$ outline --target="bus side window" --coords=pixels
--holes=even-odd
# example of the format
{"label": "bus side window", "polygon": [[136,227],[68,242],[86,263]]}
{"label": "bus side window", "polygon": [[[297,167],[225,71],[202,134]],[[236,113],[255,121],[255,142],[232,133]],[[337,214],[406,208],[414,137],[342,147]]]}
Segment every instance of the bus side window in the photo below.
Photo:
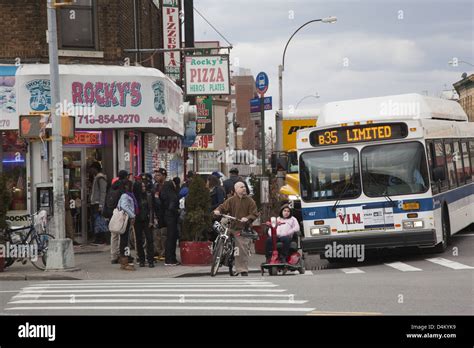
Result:
{"label": "bus side window", "polygon": [[433,180],[435,184],[439,189],[440,192],[444,191],[448,189],[446,170],[446,162],[443,145],[442,141],[437,140],[433,143],[434,147],[433,170]]}
{"label": "bus side window", "polygon": [[429,173],[430,180],[433,193],[438,193],[439,189],[438,185],[433,178],[434,160],[435,156],[434,155],[434,146],[432,142],[431,141],[427,141],[426,148],[427,152],[427,156]]}
{"label": "bus side window", "polygon": [[466,183],[468,183],[472,182],[471,171],[471,166],[468,148],[468,143],[464,141],[461,144],[462,155],[464,171],[464,176]]}
{"label": "bus side window", "polygon": [[453,140],[453,160],[455,165],[455,169],[458,183],[459,186],[463,186],[465,183],[464,171],[463,164],[462,154],[460,150],[459,141],[455,140],[454,142]]}
{"label": "bus side window", "polygon": [[471,163],[471,177],[474,182],[474,139],[470,140],[469,143],[470,159]]}
{"label": "bus side window", "polygon": [[457,187],[456,171],[455,170],[454,157],[452,147],[452,143],[445,140],[445,150],[446,158],[447,170],[449,185],[450,188],[454,188]]}

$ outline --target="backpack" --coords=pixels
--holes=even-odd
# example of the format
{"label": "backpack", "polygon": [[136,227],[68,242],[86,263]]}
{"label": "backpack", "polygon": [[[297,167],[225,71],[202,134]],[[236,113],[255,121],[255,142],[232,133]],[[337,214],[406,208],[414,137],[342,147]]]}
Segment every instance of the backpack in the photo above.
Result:
{"label": "backpack", "polygon": [[107,192],[105,201],[105,205],[103,209],[103,216],[110,219],[112,217],[114,210],[117,206],[119,201],[122,194],[122,189],[119,188],[115,189],[112,188]]}

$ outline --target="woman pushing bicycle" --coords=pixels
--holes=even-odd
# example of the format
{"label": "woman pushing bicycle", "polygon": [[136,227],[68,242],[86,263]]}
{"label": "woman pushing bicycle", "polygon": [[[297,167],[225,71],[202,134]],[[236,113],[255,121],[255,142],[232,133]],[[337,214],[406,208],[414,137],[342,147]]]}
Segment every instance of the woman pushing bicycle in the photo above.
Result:
{"label": "woman pushing bicycle", "polygon": [[257,217],[258,213],[256,204],[253,199],[247,196],[247,192],[245,184],[242,182],[236,182],[234,185],[235,194],[215,209],[214,214],[218,216],[222,214],[228,214],[233,216],[240,221],[233,221],[230,228],[231,234],[235,236],[236,246],[238,251],[234,254],[235,258],[236,275],[241,274],[241,276],[248,276],[248,264],[250,245],[250,239],[242,237],[240,233],[245,227],[247,225],[252,223]]}

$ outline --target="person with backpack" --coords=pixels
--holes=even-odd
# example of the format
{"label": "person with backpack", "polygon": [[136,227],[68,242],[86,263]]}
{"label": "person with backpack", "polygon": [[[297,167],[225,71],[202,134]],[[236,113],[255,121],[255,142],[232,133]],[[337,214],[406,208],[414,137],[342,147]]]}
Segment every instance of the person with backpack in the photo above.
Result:
{"label": "person with backpack", "polygon": [[105,244],[105,237],[107,229],[102,226],[106,226],[105,222],[102,216],[102,212],[105,205],[105,202],[107,190],[107,177],[102,172],[102,167],[99,162],[93,162],[90,167],[89,172],[93,179],[90,202],[91,206],[91,226],[95,236],[94,244]]}
{"label": "person with backpack", "polygon": [[131,227],[134,226],[136,216],[139,211],[138,204],[135,197],[132,192],[132,181],[126,180],[123,185],[125,192],[121,196],[119,201],[117,205],[117,209],[124,211],[128,216],[127,226],[124,233],[120,237],[120,245],[119,249],[121,270],[133,271],[135,270],[134,265],[129,263],[129,259],[131,247],[129,246],[129,242]]}
{"label": "person with backpack", "polygon": [[[105,218],[109,219],[112,217],[114,209],[117,207],[120,198],[125,191],[124,184],[127,180],[128,176],[128,172],[124,170],[120,170],[118,174],[118,178],[112,179],[112,185],[108,192],[106,196],[105,205],[102,213]],[[112,264],[119,264],[119,249],[120,235],[113,233],[112,232],[110,241],[111,261]]]}
{"label": "person with backpack", "polygon": [[146,240],[146,257],[150,268],[154,268],[154,250],[152,230],[154,223],[154,212],[152,200],[152,194],[149,189],[148,180],[142,176],[142,180],[139,182],[135,182],[134,187],[134,195],[138,204],[139,212],[135,220],[135,234],[137,246],[137,250],[139,265],[141,267],[145,267],[144,236]]}

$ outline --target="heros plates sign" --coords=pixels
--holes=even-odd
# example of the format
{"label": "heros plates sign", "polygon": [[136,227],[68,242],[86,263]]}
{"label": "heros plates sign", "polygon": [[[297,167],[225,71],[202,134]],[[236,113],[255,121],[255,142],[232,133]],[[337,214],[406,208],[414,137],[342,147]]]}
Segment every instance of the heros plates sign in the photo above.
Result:
{"label": "heros plates sign", "polygon": [[229,63],[229,55],[210,55],[208,56],[189,56],[185,57],[186,95],[223,95],[230,94]]}

